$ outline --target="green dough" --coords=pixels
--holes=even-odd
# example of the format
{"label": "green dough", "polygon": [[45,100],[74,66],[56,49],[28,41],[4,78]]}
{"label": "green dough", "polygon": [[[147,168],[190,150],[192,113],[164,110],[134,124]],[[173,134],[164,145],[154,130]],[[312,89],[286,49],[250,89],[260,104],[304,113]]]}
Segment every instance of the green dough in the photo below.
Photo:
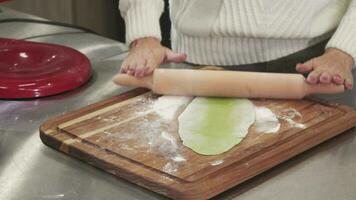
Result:
{"label": "green dough", "polygon": [[198,97],[193,100],[179,117],[179,133],[184,145],[196,152],[203,155],[217,155],[226,152],[241,142],[243,138],[247,135],[249,127],[255,122],[255,109],[253,103],[246,99],[224,98],[208,98]]}

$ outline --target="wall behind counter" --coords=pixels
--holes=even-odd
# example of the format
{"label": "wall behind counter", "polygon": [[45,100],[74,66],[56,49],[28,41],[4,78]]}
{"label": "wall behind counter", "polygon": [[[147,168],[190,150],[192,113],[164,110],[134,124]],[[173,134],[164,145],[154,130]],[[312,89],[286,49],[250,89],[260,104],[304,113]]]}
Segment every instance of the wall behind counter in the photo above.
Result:
{"label": "wall behind counter", "polygon": [[[125,26],[123,20],[120,15],[118,9],[118,4],[119,0],[15,0],[12,1],[1,4],[1,5],[23,12],[31,14],[51,20],[61,22],[77,25],[90,29],[102,35],[119,41],[124,42],[125,38]],[[165,0],[166,4],[166,8],[161,20],[161,24],[163,36],[163,44],[169,47],[170,41],[170,23],[168,9],[168,0]]]}

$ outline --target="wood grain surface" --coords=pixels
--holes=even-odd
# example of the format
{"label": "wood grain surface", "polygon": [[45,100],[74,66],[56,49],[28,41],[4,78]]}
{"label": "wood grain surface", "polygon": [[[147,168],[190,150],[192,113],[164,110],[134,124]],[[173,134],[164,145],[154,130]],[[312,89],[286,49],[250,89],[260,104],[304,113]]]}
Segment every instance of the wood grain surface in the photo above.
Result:
{"label": "wood grain surface", "polygon": [[[223,154],[215,156],[202,156],[182,145],[178,132],[178,115],[185,108],[180,108],[173,120],[163,119],[152,107],[159,97],[143,89],[136,89],[126,93],[81,109],[49,120],[40,127],[40,135],[43,142],[47,145],[60,151],[106,171],[114,175],[161,194],[176,199],[206,199],[214,196],[287,160],[292,157],[317,145],[355,126],[356,122],[356,112],[349,107],[318,102],[310,100],[293,101],[289,100],[252,100],[256,106],[267,107],[280,117],[281,128],[277,134],[265,134],[257,133],[254,126],[250,128],[247,138],[231,150]],[[290,119],[304,126],[303,128],[295,126],[281,116],[287,115],[292,109],[301,113]]]}

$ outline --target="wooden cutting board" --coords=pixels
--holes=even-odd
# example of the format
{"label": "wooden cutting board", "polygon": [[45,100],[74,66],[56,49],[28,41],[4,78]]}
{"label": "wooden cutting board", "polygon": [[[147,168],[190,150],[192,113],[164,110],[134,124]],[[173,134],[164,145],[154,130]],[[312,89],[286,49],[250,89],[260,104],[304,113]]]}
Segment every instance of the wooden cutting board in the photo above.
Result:
{"label": "wooden cutting board", "polygon": [[[255,105],[267,107],[279,116],[288,115],[289,111],[294,110],[301,113],[288,120],[282,116],[279,120],[282,126],[277,134],[262,134],[256,132],[255,127],[251,127],[247,137],[242,143],[226,153],[215,156],[204,156],[196,154],[188,148],[183,146],[179,137],[177,116],[171,120],[163,120],[151,107],[159,97],[143,89],[136,89],[126,93],[67,114],[49,120],[40,127],[40,135],[43,142],[47,145],[96,167],[104,170],[114,175],[161,194],[176,199],[206,199],[214,196],[285,161],[302,152],[355,126],[356,122],[356,112],[349,107],[316,102],[311,100],[294,101],[290,100],[253,100]],[[294,126],[293,123],[301,124],[305,127]]]}

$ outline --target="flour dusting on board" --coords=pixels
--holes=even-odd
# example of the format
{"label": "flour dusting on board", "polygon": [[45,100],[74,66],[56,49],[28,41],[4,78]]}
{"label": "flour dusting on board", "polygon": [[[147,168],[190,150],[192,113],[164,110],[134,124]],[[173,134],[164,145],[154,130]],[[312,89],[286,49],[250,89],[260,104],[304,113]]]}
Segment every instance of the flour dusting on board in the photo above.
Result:
{"label": "flour dusting on board", "polygon": [[[165,172],[171,174],[179,172],[180,167],[190,165],[182,153],[182,147],[178,144],[179,140],[178,135],[175,134],[177,127],[171,125],[175,123],[171,123],[178,119],[177,118],[184,107],[191,102],[192,98],[190,97],[164,96],[158,98],[154,95],[147,95],[137,101],[137,105],[145,105],[144,109],[136,109],[135,107],[129,108],[134,110],[134,114],[133,117],[125,119],[127,126],[115,127],[102,131],[105,133],[95,142],[101,142],[106,143],[111,150],[120,152],[129,156],[134,152],[139,152],[144,155],[153,154],[157,156],[157,164],[160,163],[160,169]],[[119,116],[110,116],[106,117],[99,117],[96,119],[108,123],[120,123],[116,121],[121,117]],[[151,162],[155,163],[156,159]]]}
{"label": "flour dusting on board", "polygon": [[175,163],[169,162],[161,169],[165,172],[168,173],[172,174],[170,173],[173,173],[177,172],[178,169]]}
{"label": "flour dusting on board", "polygon": [[160,116],[162,119],[155,122],[150,122],[151,126],[146,130],[156,130],[154,131],[148,131],[145,136],[148,140],[148,143],[152,152],[155,152],[162,156],[168,161],[165,166],[163,166],[162,170],[167,173],[174,173],[178,171],[179,166],[187,161],[184,156],[180,154],[179,147],[177,143],[177,139],[170,133],[163,131],[158,132],[163,122],[160,120],[169,121],[175,120],[179,113],[177,113],[182,106],[185,106],[190,103],[193,98],[192,97],[176,96],[163,96],[154,101],[152,110]]}
{"label": "flour dusting on board", "polygon": [[165,166],[163,166],[162,170],[167,173],[172,173],[177,172],[179,166],[187,161],[185,157],[182,155],[180,153],[176,138],[174,138],[171,134],[164,131],[163,131],[159,134],[155,134],[149,133],[146,135],[149,142],[148,142],[150,150],[155,153],[159,153],[160,156],[162,156],[168,161]]}
{"label": "flour dusting on board", "polygon": [[179,141],[173,136],[173,134],[166,131],[161,127],[168,126],[161,121],[162,120],[150,121],[147,119],[143,119],[142,123],[138,124],[134,131],[135,132],[124,132],[120,130],[116,132],[110,131],[105,131],[105,136],[100,137],[96,142],[104,142],[112,144],[111,148],[116,148],[121,151],[133,151],[145,153],[149,152],[158,156],[164,159],[165,161],[164,165],[162,166],[162,170],[167,173],[173,173],[177,172],[180,166],[186,165],[187,160],[180,152],[180,148],[178,144]]}
{"label": "flour dusting on board", "polygon": [[265,107],[255,107],[256,116],[256,120],[254,126],[255,129],[257,133],[277,133],[280,129],[281,125],[276,115],[269,109]]}
{"label": "flour dusting on board", "polygon": [[217,166],[220,165],[224,163],[224,160],[216,160],[209,163],[213,166]]}
{"label": "flour dusting on board", "polygon": [[296,118],[302,118],[302,115],[296,109],[292,108],[288,108],[281,111],[281,112],[278,116],[278,118],[283,120],[287,121],[290,126],[295,128],[304,129],[307,127],[304,124],[296,122],[295,119]]}
{"label": "flour dusting on board", "polygon": [[296,122],[295,120],[302,119],[302,116],[300,112],[293,108],[288,108],[283,110],[279,112],[278,113],[277,115],[274,113],[269,109],[265,107],[255,107],[256,116],[256,120],[254,126],[256,132],[259,133],[276,133],[280,130],[281,126],[281,124],[278,120],[282,120],[286,121],[289,126],[293,128],[305,129],[306,127],[304,124]]}
{"label": "flour dusting on board", "polygon": [[192,97],[176,96],[162,96],[156,100],[154,104],[153,109],[159,116],[166,120],[173,120],[176,116],[177,112],[181,106],[187,105],[192,99]]}

